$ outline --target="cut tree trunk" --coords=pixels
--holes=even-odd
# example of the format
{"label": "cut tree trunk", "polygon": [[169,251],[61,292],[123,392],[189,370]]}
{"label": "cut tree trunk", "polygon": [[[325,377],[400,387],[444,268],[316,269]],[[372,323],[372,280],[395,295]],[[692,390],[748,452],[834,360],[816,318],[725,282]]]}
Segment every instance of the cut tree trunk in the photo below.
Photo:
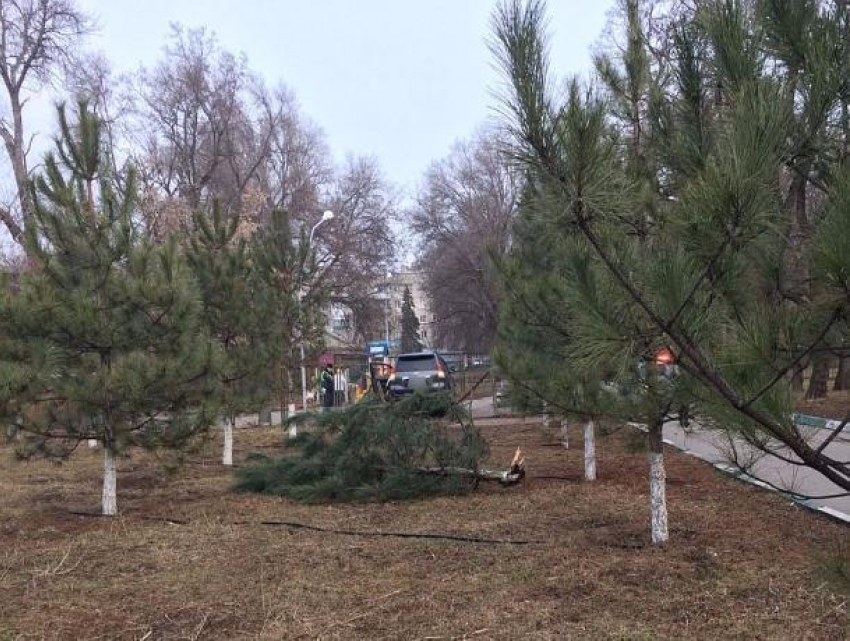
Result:
{"label": "cut tree trunk", "polygon": [[827,356],[820,354],[812,358],[812,372],[808,388],[806,392],[806,399],[819,399],[827,396],[829,372],[829,360]]}
{"label": "cut tree trunk", "polygon": [[504,486],[513,485],[520,482],[525,477],[524,460],[521,454],[521,450],[518,447],[508,469],[503,471],[493,470],[460,468],[456,467],[440,468],[420,468],[420,473],[446,476],[460,476],[481,481],[497,481]]}
{"label": "cut tree trunk", "polygon": [[113,516],[117,514],[117,483],[116,454],[114,445],[107,442],[104,446],[104,470],[102,500],[102,511],[104,516]]}
{"label": "cut tree trunk", "polygon": [[595,426],[594,421],[588,420],[584,425],[584,476],[586,481],[596,481],[596,476],[595,440]]}
{"label": "cut tree trunk", "polygon": [[222,461],[224,466],[233,466],[233,439],[234,435],[233,431],[235,420],[231,417],[227,417],[222,425],[223,433],[223,450]]}
{"label": "cut tree trunk", "polygon": [[569,444],[568,421],[565,419],[561,421],[560,432],[561,444],[564,448],[569,449]]}
{"label": "cut tree trunk", "polygon": [[664,462],[662,437],[663,423],[659,421],[649,426],[648,437],[648,454],[650,469],[649,480],[650,492],[651,530],[652,544],[657,545],[666,543],[669,539],[666,497],[666,474]]}
{"label": "cut tree trunk", "polygon": [[838,369],[833,388],[834,391],[842,391],[850,389],[850,357],[846,356],[841,356],[839,359]]}

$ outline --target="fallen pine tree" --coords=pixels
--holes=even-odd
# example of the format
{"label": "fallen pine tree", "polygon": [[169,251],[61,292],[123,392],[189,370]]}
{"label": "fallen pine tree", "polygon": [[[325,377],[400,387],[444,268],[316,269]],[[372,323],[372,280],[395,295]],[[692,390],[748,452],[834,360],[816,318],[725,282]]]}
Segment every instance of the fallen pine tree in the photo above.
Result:
{"label": "fallen pine tree", "polygon": [[479,481],[496,481],[505,486],[516,484],[525,477],[524,460],[520,448],[517,449],[507,470],[502,471],[482,469],[474,469],[454,467],[441,467],[419,468],[419,473],[445,476],[457,476]]}
{"label": "fallen pine tree", "polygon": [[524,476],[523,460],[518,450],[507,471],[482,470],[481,464],[488,454],[488,445],[468,416],[448,393],[424,396],[417,395],[389,404],[367,400],[345,410],[293,419],[303,424],[309,422],[294,441],[289,442],[297,451],[279,458],[256,453],[251,454],[249,464],[237,471],[237,490],[285,496],[304,502],[365,501],[403,500],[438,495],[463,494],[473,489],[481,481],[495,480],[505,485],[517,484]]}

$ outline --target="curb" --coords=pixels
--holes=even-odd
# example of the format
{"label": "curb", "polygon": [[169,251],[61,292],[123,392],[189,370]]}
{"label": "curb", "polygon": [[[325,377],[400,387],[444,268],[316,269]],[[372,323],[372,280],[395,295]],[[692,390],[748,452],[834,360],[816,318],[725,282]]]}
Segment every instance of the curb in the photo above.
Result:
{"label": "curb", "polygon": [[842,421],[810,415],[795,413],[792,417],[795,423],[799,425],[818,428],[833,431],[842,425]]}

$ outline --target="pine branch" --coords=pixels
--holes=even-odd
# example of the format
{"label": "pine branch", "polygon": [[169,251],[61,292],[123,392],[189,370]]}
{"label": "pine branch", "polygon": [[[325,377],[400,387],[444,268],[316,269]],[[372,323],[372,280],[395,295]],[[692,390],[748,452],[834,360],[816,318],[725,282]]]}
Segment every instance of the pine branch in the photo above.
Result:
{"label": "pine branch", "polygon": [[772,380],[765,385],[742,405],[745,409],[754,403],[770,390],[800,363],[806,358],[812,355],[815,351],[816,346],[822,341],[830,330],[841,317],[840,310],[835,310],[827,323],[818,334],[816,338],[812,341],[808,348],[797,353],[796,357],[788,364],[777,372]]}
{"label": "pine branch", "polygon": [[850,414],[844,416],[845,417],[837,427],[835,427],[833,431],[827,439],[816,449],[816,453],[820,454],[831,443],[838,437],[845,428],[850,421]]}

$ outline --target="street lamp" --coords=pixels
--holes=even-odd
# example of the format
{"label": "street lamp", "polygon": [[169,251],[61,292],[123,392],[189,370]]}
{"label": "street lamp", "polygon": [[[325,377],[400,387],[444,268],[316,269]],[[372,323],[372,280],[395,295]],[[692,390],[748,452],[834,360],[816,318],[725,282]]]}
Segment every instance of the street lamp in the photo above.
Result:
{"label": "street lamp", "polygon": [[309,245],[312,249],[313,236],[317,228],[326,222],[333,220],[335,216],[334,212],[330,210],[327,210],[323,212],[322,218],[312,227],[309,237]]}
{"label": "street lamp", "polygon": [[[303,330],[300,345],[301,374],[302,384],[302,405],[303,411],[307,411],[307,382],[304,345],[303,336]],[[332,210],[325,210],[321,218],[312,228],[309,235],[308,246],[312,252],[313,237],[315,232],[321,225],[334,219],[335,215]],[[303,301],[303,296],[304,292],[302,288],[299,292],[299,307]]]}

